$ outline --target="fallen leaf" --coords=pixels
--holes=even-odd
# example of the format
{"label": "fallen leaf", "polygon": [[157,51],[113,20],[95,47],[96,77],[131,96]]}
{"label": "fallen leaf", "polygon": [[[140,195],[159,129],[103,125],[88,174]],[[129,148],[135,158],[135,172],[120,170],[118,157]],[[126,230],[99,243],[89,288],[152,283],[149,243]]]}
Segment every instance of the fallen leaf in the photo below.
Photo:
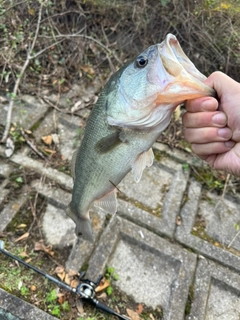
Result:
{"label": "fallen leaf", "polygon": [[85,314],[84,313],[83,303],[81,299],[77,299],[76,302],[76,306],[77,310],[80,314],[81,315]]}
{"label": "fallen leaf", "polygon": [[181,112],[181,108],[179,104],[178,106],[175,110],[174,113],[174,117],[176,121],[180,118]]}
{"label": "fallen leaf", "polygon": [[23,252],[19,253],[20,256],[24,258],[25,257],[29,257],[27,253],[25,251],[21,251]]}
{"label": "fallen leaf", "polygon": [[126,309],[127,313],[131,319],[132,320],[141,320],[140,316],[134,311],[130,309]]}
{"label": "fallen leaf", "polygon": [[57,272],[57,276],[61,279],[62,282],[65,278],[66,274],[65,270],[64,272],[58,273]]}
{"label": "fallen leaf", "polygon": [[60,293],[57,294],[58,300],[58,301],[61,305],[62,304],[66,301],[65,296],[64,294]]}
{"label": "fallen leaf", "polygon": [[99,286],[96,287],[95,292],[99,292],[103,290],[109,286],[110,284],[110,282],[106,279],[105,278],[100,282]]}
{"label": "fallen leaf", "polygon": [[29,234],[29,232],[24,233],[22,236],[21,236],[14,241],[17,242],[28,238]]}
{"label": "fallen leaf", "polygon": [[15,228],[21,229],[26,227],[28,225],[24,224],[21,224],[19,225]]}
{"label": "fallen leaf", "polygon": [[43,142],[47,145],[51,145],[52,143],[52,136],[50,135],[46,136],[44,136],[41,138]]}
{"label": "fallen leaf", "polygon": [[80,100],[78,101],[77,101],[71,109],[71,113],[73,113],[85,107],[85,104],[82,104],[82,101]]}
{"label": "fallen leaf", "polygon": [[71,269],[68,271],[68,275],[71,277],[78,276],[79,274],[79,272]]}
{"label": "fallen leaf", "polygon": [[65,270],[63,266],[57,266],[55,269],[55,273],[58,273],[56,274],[61,273],[65,272]]}
{"label": "fallen leaf", "polygon": [[68,274],[67,273],[64,280],[66,284],[67,283],[69,286],[71,281],[71,280]]}
{"label": "fallen leaf", "polygon": [[52,248],[51,246],[46,247],[43,243],[42,241],[38,241],[40,242],[36,242],[34,246],[34,250],[37,251],[43,251],[52,256],[54,255],[54,251],[53,253]]}
{"label": "fallen leaf", "polygon": [[81,68],[79,69],[81,69],[86,73],[91,74],[89,75],[94,75],[95,73],[94,68],[93,70],[92,66],[88,65],[83,65],[79,67]]}
{"label": "fallen leaf", "polygon": [[180,216],[177,216],[176,219],[176,223],[179,227],[181,225],[182,221]]}
{"label": "fallen leaf", "polygon": [[26,258],[25,262],[28,263],[33,259],[31,258],[27,259]]}
{"label": "fallen leaf", "polygon": [[98,294],[98,299],[105,300],[107,300],[107,296],[106,292],[102,292],[99,296]]}
{"label": "fallen leaf", "polygon": [[155,319],[152,314],[150,314],[150,318],[151,320],[155,320]]}
{"label": "fallen leaf", "polygon": [[137,314],[141,315],[140,314],[142,313],[143,309],[143,305],[142,304],[138,304],[137,311],[136,309]]}
{"label": "fallen leaf", "polygon": [[32,134],[32,131],[31,130],[24,129],[25,133],[30,134],[28,135]]}
{"label": "fallen leaf", "polygon": [[73,279],[70,283],[70,285],[72,288],[76,288],[78,286],[79,282],[77,279]]}

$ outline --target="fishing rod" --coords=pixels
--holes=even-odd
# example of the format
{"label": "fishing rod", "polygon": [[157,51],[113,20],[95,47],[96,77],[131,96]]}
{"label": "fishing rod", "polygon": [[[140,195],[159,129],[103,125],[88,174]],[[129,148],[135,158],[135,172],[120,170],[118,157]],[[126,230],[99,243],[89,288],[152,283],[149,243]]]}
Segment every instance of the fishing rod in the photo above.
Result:
{"label": "fishing rod", "polygon": [[103,277],[100,275],[96,282],[94,282],[88,279],[83,279],[85,272],[81,272],[79,278],[80,284],[75,288],[70,286],[50,275],[39,269],[27,263],[4,249],[4,242],[0,239],[0,252],[9,257],[17,261],[26,267],[33,270],[46,278],[67,290],[75,294],[85,301],[93,305],[98,309],[107,313],[115,316],[123,320],[127,320],[129,319],[121,315],[116,312],[111,308],[96,299],[96,294],[95,289],[100,283]]}

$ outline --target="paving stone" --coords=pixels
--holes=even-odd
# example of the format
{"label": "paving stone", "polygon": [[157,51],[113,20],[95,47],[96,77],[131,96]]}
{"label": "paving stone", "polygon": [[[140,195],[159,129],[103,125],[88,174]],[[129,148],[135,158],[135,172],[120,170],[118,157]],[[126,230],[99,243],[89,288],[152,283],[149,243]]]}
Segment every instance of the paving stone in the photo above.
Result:
{"label": "paving stone", "polygon": [[[118,210],[124,216],[136,222],[149,227],[152,226],[156,232],[172,237],[176,227],[176,218],[179,213],[182,200],[186,187],[188,179],[188,173],[184,172],[181,165],[178,165],[169,159],[165,159],[164,164],[155,161],[153,166],[144,170],[142,178],[139,183],[135,183],[133,176],[130,172],[119,185],[120,190],[128,200],[128,202],[119,202],[120,204]],[[159,217],[158,218],[152,217],[152,213]],[[145,213],[148,209],[149,214]],[[132,206],[130,203],[129,198],[131,200]],[[142,210],[136,209],[140,207]]]}
{"label": "paving stone", "polygon": [[8,293],[0,288],[0,319],[3,320],[54,320],[58,319],[44,312],[33,305],[30,304],[20,299],[9,293]]}
{"label": "paving stone", "polygon": [[188,164],[199,167],[203,167],[207,166],[206,163],[193,154],[186,151],[186,152],[183,151],[175,148],[171,148],[167,145],[159,142],[155,142],[157,143],[154,143],[153,148],[159,151],[167,154],[168,156],[177,161],[177,163]]}
{"label": "paving stone", "polygon": [[[185,245],[193,249],[202,255],[209,258],[220,262],[224,265],[233,268],[238,271],[240,271],[240,252],[236,251],[232,252],[225,247],[221,246],[218,241],[222,237],[221,233],[218,237],[213,231],[214,227],[211,222],[216,219],[220,219],[214,216],[214,206],[209,209],[212,211],[207,211],[207,214],[205,213],[208,218],[207,223],[211,221],[210,227],[206,226],[206,230],[212,232],[212,236],[217,236],[212,239],[210,238],[211,241],[204,240],[198,236],[193,234],[196,217],[199,212],[203,212],[205,209],[206,203],[204,203],[204,207],[201,209],[202,202],[201,197],[201,187],[199,183],[193,180],[190,183],[188,190],[188,199],[183,207],[181,211],[181,225],[178,226],[176,232],[176,240]],[[236,230],[233,234],[233,228],[231,224],[235,221],[237,215],[239,215],[239,211],[232,215],[230,215],[229,221],[231,221],[228,226],[230,229],[224,233],[228,235],[229,239],[235,234],[236,236]],[[234,208],[234,210],[240,205],[232,203],[230,208]],[[221,228],[225,227],[221,225],[224,221],[219,222]],[[225,205],[224,205],[222,210],[226,210]],[[237,239],[235,243],[238,244]],[[225,217],[227,215],[224,213]],[[219,196],[219,200],[221,199]]]}
{"label": "paving stone", "polygon": [[190,314],[189,315],[186,320],[235,320],[240,319],[240,275],[235,273],[228,269],[209,261],[202,257],[198,263],[194,285],[194,298]]}
{"label": "paving stone", "polygon": [[12,220],[19,211],[24,204],[26,203],[27,199],[27,194],[23,192],[23,193],[20,197],[9,202],[3,209],[0,213],[0,232],[2,232]]}
{"label": "paving stone", "polygon": [[50,167],[46,167],[43,162],[38,161],[31,158],[21,153],[16,153],[11,157],[11,161],[17,164],[21,165],[25,168],[29,169],[34,170],[41,175],[42,175],[58,183],[64,187],[69,190],[71,190],[73,186],[73,182],[71,177],[57,170]]}
{"label": "paving stone", "polygon": [[71,269],[77,271],[88,261],[94,246],[98,240],[106,222],[106,213],[94,207],[90,210],[93,232],[95,243],[88,242],[81,238],[77,239],[75,232],[75,224],[66,214],[66,208],[71,199],[71,194],[64,191],[56,187],[47,185],[38,181],[33,181],[31,186],[37,190],[39,194],[47,198],[49,204],[44,212],[42,224],[45,237],[48,243],[56,247],[61,248],[71,245],[73,246],[68,259],[66,262],[66,268],[67,270]]}
{"label": "paving stone", "polygon": [[164,319],[184,319],[185,304],[187,300],[188,290],[193,278],[196,262],[196,256],[176,245],[174,245],[150,232],[126,220],[115,216],[104,232],[99,240],[99,244],[94,251],[89,261],[89,267],[86,275],[92,279],[97,279],[100,271],[103,271],[107,264],[114,268],[116,272],[119,276],[119,280],[114,284],[121,290],[134,298],[138,303],[142,302],[149,306],[155,308],[159,306],[163,307]]}
{"label": "paving stone", "polygon": [[[35,96],[25,95],[20,96],[20,100],[15,102],[13,106],[12,119],[12,123],[18,123],[25,129],[29,129],[42,118],[43,118],[46,113],[48,110],[48,106],[40,100],[38,98],[37,100]],[[3,104],[5,105],[0,104],[0,123],[5,126],[7,113],[8,108],[8,104]]]}
{"label": "paving stone", "polygon": [[236,226],[240,224],[240,206],[233,197],[223,198],[216,195],[212,193],[208,192],[206,196],[207,196],[207,200],[202,199],[199,204],[199,210],[198,214],[203,218],[206,224],[206,233],[212,238],[219,242],[222,246],[227,247],[231,244],[231,247],[239,251],[240,254],[240,237]]}

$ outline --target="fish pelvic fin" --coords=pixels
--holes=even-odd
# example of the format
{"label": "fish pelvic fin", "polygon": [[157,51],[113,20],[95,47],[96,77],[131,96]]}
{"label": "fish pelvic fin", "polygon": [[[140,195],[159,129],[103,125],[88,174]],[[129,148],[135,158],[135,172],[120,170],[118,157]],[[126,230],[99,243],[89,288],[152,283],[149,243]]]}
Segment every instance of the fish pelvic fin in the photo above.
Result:
{"label": "fish pelvic fin", "polygon": [[81,217],[77,216],[72,210],[69,205],[69,207],[66,210],[67,215],[74,221],[76,225],[75,232],[77,236],[77,237],[82,236],[83,238],[84,239],[89,241],[92,242],[94,241],[93,236],[91,222],[89,215],[89,211],[85,216]]}
{"label": "fish pelvic fin", "polygon": [[154,154],[152,150],[152,148],[149,149],[149,150],[142,153],[138,155],[132,166],[132,172],[134,177],[134,181],[139,182],[142,176],[143,171],[145,168],[146,167],[150,167],[153,163],[154,158]]}

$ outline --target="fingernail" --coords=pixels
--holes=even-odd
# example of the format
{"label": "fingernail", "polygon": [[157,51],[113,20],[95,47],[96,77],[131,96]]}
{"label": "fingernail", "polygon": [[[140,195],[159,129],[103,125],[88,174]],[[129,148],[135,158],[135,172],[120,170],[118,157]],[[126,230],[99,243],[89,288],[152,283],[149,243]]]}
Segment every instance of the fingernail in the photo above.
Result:
{"label": "fingernail", "polygon": [[217,125],[225,125],[227,122],[227,117],[225,113],[221,112],[217,113],[212,117],[212,119],[213,123]]}
{"label": "fingernail", "polygon": [[231,138],[232,134],[232,132],[229,128],[225,127],[226,128],[220,128],[218,131],[218,136],[225,139],[229,140]]}
{"label": "fingernail", "polygon": [[235,144],[235,142],[231,140],[225,142],[225,146],[228,148],[232,148]]}
{"label": "fingernail", "polygon": [[206,111],[213,111],[217,109],[217,100],[211,98],[207,98],[209,99],[203,101],[202,104],[202,109]]}

